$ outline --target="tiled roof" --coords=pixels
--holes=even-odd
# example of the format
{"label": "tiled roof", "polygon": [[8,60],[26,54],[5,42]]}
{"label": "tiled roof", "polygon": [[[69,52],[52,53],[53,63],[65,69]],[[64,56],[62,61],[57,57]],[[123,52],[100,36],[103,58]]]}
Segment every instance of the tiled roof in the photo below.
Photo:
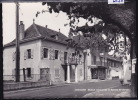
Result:
{"label": "tiled roof", "polygon": [[[53,31],[55,30],[49,29],[44,27],[33,23],[29,28],[25,30],[24,35],[23,41],[22,39],[20,42],[20,43],[25,42],[29,41],[27,40],[32,40],[40,38],[42,38],[46,40],[53,41],[58,43],[67,44],[67,42],[65,40],[69,37],[67,37],[61,33],[59,32]],[[8,46],[15,45],[16,39],[13,40],[13,41],[5,45],[4,46],[4,47]],[[58,40],[57,40],[51,37],[54,35],[57,35],[58,36]]]}
{"label": "tiled roof", "polygon": [[[58,35],[58,41],[67,43],[65,40],[68,38],[63,34],[61,33],[48,28],[43,27],[39,25],[36,25],[37,28],[40,34],[45,37],[53,39],[51,36],[56,35]],[[55,40],[55,39],[54,38],[54,40]]]}

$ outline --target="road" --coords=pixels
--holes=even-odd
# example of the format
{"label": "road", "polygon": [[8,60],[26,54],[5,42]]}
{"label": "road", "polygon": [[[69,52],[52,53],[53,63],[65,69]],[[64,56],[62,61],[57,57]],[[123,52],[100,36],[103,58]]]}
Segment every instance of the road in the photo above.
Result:
{"label": "road", "polygon": [[61,86],[57,86],[48,88],[47,87],[43,87],[36,89],[35,88],[33,89],[22,91],[21,90],[9,92],[4,92],[4,99],[36,99],[53,98],[82,98],[85,94],[93,92],[94,89],[103,89],[110,88],[118,86],[120,86],[120,84],[119,80],[105,80],[107,81],[93,82],[87,82],[75,84],[70,84]]}

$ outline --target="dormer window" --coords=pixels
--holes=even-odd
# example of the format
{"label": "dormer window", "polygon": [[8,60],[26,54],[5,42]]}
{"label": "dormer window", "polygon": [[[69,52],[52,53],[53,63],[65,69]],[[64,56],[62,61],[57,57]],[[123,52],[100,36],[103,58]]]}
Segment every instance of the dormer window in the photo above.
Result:
{"label": "dormer window", "polygon": [[58,35],[57,36],[56,34],[55,39],[58,40]]}
{"label": "dormer window", "polygon": [[54,35],[51,36],[51,37],[57,40],[58,40],[58,34]]}

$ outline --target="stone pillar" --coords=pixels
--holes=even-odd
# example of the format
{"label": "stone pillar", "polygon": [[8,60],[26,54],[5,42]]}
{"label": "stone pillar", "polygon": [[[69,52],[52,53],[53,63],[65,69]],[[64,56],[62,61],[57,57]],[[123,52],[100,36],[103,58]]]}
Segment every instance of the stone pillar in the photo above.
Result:
{"label": "stone pillar", "polygon": [[70,83],[70,67],[71,66],[67,65],[67,83]]}
{"label": "stone pillar", "polygon": [[75,82],[78,82],[77,71],[77,66],[75,66]]}

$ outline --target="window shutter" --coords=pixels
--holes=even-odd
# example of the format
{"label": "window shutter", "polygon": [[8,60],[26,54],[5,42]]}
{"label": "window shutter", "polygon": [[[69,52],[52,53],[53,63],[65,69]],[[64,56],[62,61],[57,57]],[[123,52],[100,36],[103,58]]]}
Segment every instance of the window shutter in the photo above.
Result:
{"label": "window shutter", "polygon": [[52,57],[52,51],[53,50],[49,49],[49,58],[51,61]]}
{"label": "window shutter", "polygon": [[15,52],[13,52],[12,56],[13,58],[13,62],[15,59]]}
{"label": "window shutter", "polygon": [[34,68],[31,68],[31,76],[33,79],[34,75]]}
{"label": "window shutter", "polygon": [[41,59],[45,58],[44,57],[44,49],[45,48],[41,47]]}
{"label": "window shutter", "polygon": [[34,51],[35,50],[31,49],[31,57],[33,60]]}
{"label": "window shutter", "polygon": [[59,59],[61,60],[62,55],[62,51],[60,49],[59,54]]}
{"label": "window shutter", "polygon": [[28,59],[27,58],[27,51],[25,49],[24,54],[24,60]]}
{"label": "window shutter", "polygon": [[56,50],[52,49],[52,58],[54,61],[55,57],[55,51]]}

